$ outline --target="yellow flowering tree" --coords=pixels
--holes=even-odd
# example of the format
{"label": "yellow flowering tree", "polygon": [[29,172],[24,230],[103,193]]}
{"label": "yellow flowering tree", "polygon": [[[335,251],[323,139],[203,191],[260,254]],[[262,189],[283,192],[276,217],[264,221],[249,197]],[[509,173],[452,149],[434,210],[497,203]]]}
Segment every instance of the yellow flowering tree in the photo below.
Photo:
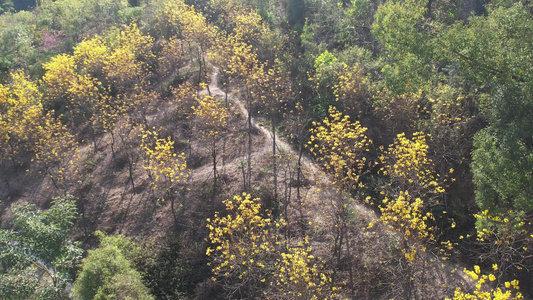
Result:
{"label": "yellow flowering tree", "polygon": [[381,149],[382,153],[379,159],[382,165],[380,172],[391,179],[390,183],[383,187],[387,194],[398,195],[400,191],[406,191],[412,196],[428,199],[429,196],[442,194],[444,190],[440,185],[439,180],[439,176],[434,170],[434,166],[433,162],[428,156],[428,146],[426,140],[426,135],[422,132],[414,132],[412,139],[407,138],[404,133],[398,134],[393,144],[389,145],[387,150]]}
{"label": "yellow flowering tree", "polygon": [[406,190],[405,192],[401,192],[398,197],[394,199],[385,198],[383,201],[383,206],[380,207],[381,215],[379,218],[370,223],[371,228],[375,222],[380,222],[389,225],[391,229],[400,233],[405,241],[408,241],[412,239],[422,240],[435,240],[431,232],[433,228],[428,226],[428,222],[434,220],[433,215],[429,212],[424,212],[424,202],[419,198],[413,199]]}
{"label": "yellow flowering tree", "polygon": [[326,270],[325,265],[321,258],[314,256],[306,236],[295,248],[288,245],[283,246],[278,233],[280,228],[287,225],[284,220],[273,220],[271,212],[267,210],[263,212],[259,198],[252,199],[250,194],[245,193],[224,201],[227,215],[223,216],[217,211],[212,219],[207,219],[207,226],[210,230],[209,239],[211,245],[205,253],[212,259],[208,264],[214,274],[213,281],[220,282],[225,289],[229,298],[303,299],[329,299],[335,297],[339,288],[332,288],[332,273]]}
{"label": "yellow flowering tree", "polygon": [[19,165],[18,159],[23,151],[31,150],[31,146],[39,134],[38,122],[42,116],[43,112],[43,107],[41,101],[41,97],[36,84],[30,81],[23,71],[17,71],[10,74],[11,79],[10,84],[6,85],[0,84],[0,162],[11,161],[13,166]]}
{"label": "yellow flowering tree", "polygon": [[[217,36],[217,41],[211,49],[209,57],[221,67],[220,71],[226,82],[226,93],[230,81],[237,83],[241,91],[242,99],[248,112],[247,119],[248,128],[247,167],[245,179],[248,183],[249,189],[252,167],[251,151],[252,143],[252,114],[256,113],[253,106],[258,103],[274,102],[279,99],[272,93],[272,89],[277,89],[283,85],[268,85],[275,82],[277,77],[269,73],[267,64],[259,56],[261,49],[273,49],[274,53],[278,47],[270,44],[276,34],[266,26],[259,14],[245,6],[230,0],[211,0],[211,5],[218,24],[223,29]],[[275,56],[270,58],[274,60]]]}
{"label": "yellow flowering tree", "polygon": [[[435,198],[445,191],[439,184],[439,176],[435,172],[432,160],[427,156],[428,150],[425,133],[418,132],[413,134],[412,139],[406,138],[404,134],[399,134],[392,144],[385,150],[381,147],[382,152],[379,158],[381,165],[379,172],[385,176],[386,183],[380,187],[380,193],[382,197],[380,207],[381,215],[369,224],[368,229],[372,230],[378,224],[383,224],[385,233],[395,245],[395,250],[401,252],[399,256],[394,254],[382,260],[384,265],[397,265],[399,271],[393,274],[401,283],[396,291],[398,298],[401,294],[404,298],[418,297],[424,294],[431,283],[427,283],[426,273],[427,265],[431,260],[427,252],[427,243],[434,243],[436,239],[434,235],[435,228],[430,225],[435,219],[433,215],[429,210],[429,206],[436,203]],[[379,235],[380,230],[374,230],[371,234]],[[367,201],[373,203],[373,199],[368,196]]]}
{"label": "yellow flowering tree", "polygon": [[216,33],[216,28],[208,22],[204,15],[196,11],[195,7],[180,1],[169,1],[165,3],[164,8],[158,13],[159,22],[167,27],[174,33],[173,37],[182,41],[182,45],[186,45],[192,59],[195,59],[199,66],[200,81],[207,80],[207,73],[205,56],[209,48],[215,39]]}
{"label": "yellow flowering tree", "polygon": [[150,179],[151,188],[159,201],[164,201],[170,198],[172,213],[175,221],[177,221],[177,217],[175,209],[175,200],[177,194],[189,177],[190,171],[187,167],[184,153],[178,154],[174,152],[174,143],[169,136],[165,139],[161,138],[156,130],[141,130],[141,149],[143,150],[145,157],[143,168],[147,171]]}
{"label": "yellow flowering tree", "polygon": [[511,209],[503,213],[492,214],[489,210],[485,210],[473,215],[476,219],[476,226],[477,230],[476,243],[480,250],[480,260],[494,264],[497,268],[493,273],[498,277],[498,281],[500,282],[525,269],[528,269],[532,267],[531,257],[533,257],[533,236],[530,229],[531,223],[523,211],[516,211]]}
{"label": "yellow flowering tree", "polygon": [[210,231],[208,240],[211,244],[206,253],[211,259],[209,265],[214,275],[213,280],[221,282],[229,297],[241,299],[246,297],[255,298],[261,296],[261,291],[266,288],[271,276],[270,266],[276,262],[277,251],[280,243],[277,237],[278,228],[285,225],[283,220],[275,221],[271,212],[267,210],[262,215],[260,199],[256,198],[252,199],[250,194],[244,193],[224,201],[226,212],[222,214],[216,212],[213,219],[207,219],[207,226]]}
{"label": "yellow flowering tree", "polygon": [[73,183],[75,174],[64,174],[67,170],[69,159],[69,154],[78,150],[78,145],[73,136],[59,120],[56,120],[50,111],[48,114],[44,115],[40,121],[39,130],[39,137],[32,146],[35,156],[34,160],[38,166],[42,168],[52,181],[56,189],[60,189],[63,182],[67,179]]}
{"label": "yellow flowering tree", "polygon": [[311,254],[313,249],[309,244],[307,236],[303,242],[298,243],[297,247],[291,247],[287,246],[286,251],[282,253],[276,264],[273,281],[271,285],[273,286],[273,291],[269,291],[269,294],[274,294],[284,299],[297,299],[306,300],[331,299],[337,296],[336,292],[341,289],[336,287],[331,288],[332,284],[332,272],[326,270],[322,259]]}
{"label": "yellow flowering tree", "polygon": [[[0,84],[0,163],[7,159],[11,160],[13,165],[17,166],[19,157],[25,153],[31,153],[35,155],[31,160],[36,162],[39,172],[44,171],[51,179],[55,187],[59,189],[59,185],[63,178],[64,166],[62,166],[70,150],[76,149],[76,144],[73,137],[59,120],[55,119],[53,111],[46,113],[42,103],[42,96],[36,84],[30,81],[23,71],[12,72],[10,86]],[[6,177],[6,182],[9,187],[9,182]],[[6,166],[2,164],[6,172]]]}
{"label": "yellow flowering tree", "polygon": [[168,40],[162,40],[162,48],[158,56],[158,73],[167,76],[173,74],[173,72],[183,66],[186,61],[184,50],[184,42],[176,37],[173,37]]}
{"label": "yellow flowering tree", "polygon": [[111,45],[112,50],[107,61],[103,67],[105,74],[105,78],[109,85],[117,91],[122,92],[126,91],[140,82],[142,82],[149,72],[146,60],[152,57],[151,49],[153,41],[151,37],[142,33],[134,23],[117,34],[113,38],[117,45]]}
{"label": "yellow flowering tree", "polygon": [[[488,275],[482,274],[479,266],[475,265],[473,270],[464,269],[464,272],[472,278],[475,282],[475,288],[471,293],[465,292],[459,287],[457,287],[451,300],[517,300],[524,299],[523,295],[519,291],[519,284],[518,280],[514,280],[504,283],[505,288],[499,287],[493,287],[497,277],[491,273]],[[494,271],[499,270],[495,264],[493,267]],[[450,300],[450,297],[445,299]]]}
{"label": "yellow flowering tree", "polygon": [[228,129],[228,120],[230,116],[226,107],[217,99],[211,96],[204,96],[197,99],[197,105],[193,107],[194,125],[195,131],[199,133],[202,140],[206,141],[208,150],[211,154],[213,165],[213,193],[216,193],[217,175],[217,143],[221,135],[223,135]]}
{"label": "yellow flowering tree", "polygon": [[365,74],[363,67],[356,65],[350,67],[344,64],[343,64],[342,69],[337,72],[338,81],[333,87],[333,92],[335,96],[335,100],[342,103],[342,105],[347,112],[361,116],[366,108],[365,105],[370,96],[369,85],[370,87],[370,80]]}
{"label": "yellow flowering tree", "polygon": [[[366,135],[367,128],[362,126],[358,121],[352,122],[347,115],[341,113],[334,108],[329,107],[329,116],[319,123],[313,123],[313,128],[310,129],[311,135],[308,146],[327,173],[331,175],[332,184],[335,188],[336,195],[330,197],[328,204],[330,212],[330,230],[333,234],[332,254],[339,266],[346,263],[349,274],[349,278],[353,279],[356,271],[350,261],[354,257],[352,252],[354,247],[353,241],[349,236],[357,234],[353,225],[353,207],[356,197],[362,197],[364,185],[360,178],[368,169],[369,164],[365,156],[373,142]],[[353,280],[349,284],[354,288]]]}
{"label": "yellow flowering tree", "polygon": [[104,76],[104,67],[108,62],[111,49],[109,47],[101,37],[98,35],[90,39],[85,39],[75,47],[72,56],[78,66],[79,71],[83,74],[88,74],[96,78],[102,79]]}
{"label": "yellow flowering tree", "polygon": [[317,158],[319,162],[322,162],[325,170],[332,175],[334,184],[345,190],[349,191],[357,188],[360,183],[360,176],[364,173],[365,168],[368,164],[365,154],[369,151],[372,141],[365,134],[367,128],[362,126],[358,121],[352,122],[348,115],[344,115],[333,107],[329,107],[329,117],[325,118],[321,123],[313,123],[314,127],[310,130],[312,134],[308,146],[310,150]]}

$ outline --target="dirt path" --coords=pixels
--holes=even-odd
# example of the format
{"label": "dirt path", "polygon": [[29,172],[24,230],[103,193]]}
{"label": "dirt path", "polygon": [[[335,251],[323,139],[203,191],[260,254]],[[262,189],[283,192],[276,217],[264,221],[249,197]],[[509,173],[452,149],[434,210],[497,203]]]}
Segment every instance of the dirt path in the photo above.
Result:
{"label": "dirt path", "polygon": [[[309,178],[313,178],[313,183],[306,190],[303,197],[305,213],[309,222],[316,230],[330,221],[331,215],[331,211],[328,207],[332,205],[332,199],[339,196],[333,187],[329,177],[321,171],[317,163],[308,156],[303,155],[302,160],[302,172]],[[454,271],[456,278],[451,277],[447,274],[452,274],[451,270],[455,270],[458,266],[449,260],[444,261],[437,256],[427,267],[429,271],[428,275],[436,282],[439,287],[448,285],[448,293],[453,292],[449,288],[457,284],[457,280],[469,282],[465,274],[460,270]],[[230,93],[227,95],[218,85],[219,67],[212,66],[213,71],[210,76],[209,91],[212,96],[224,98],[227,97],[243,115],[245,119],[248,117],[248,111],[242,101],[236,96]],[[375,212],[363,204],[357,203],[353,203],[353,209],[356,213],[363,228],[370,222],[377,218]],[[263,148],[259,153],[269,153],[272,148],[272,139],[273,135],[271,131],[255,121],[253,116],[251,120],[252,125],[260,131],[266,137]],[[298,151],[293,148],[290,144],[276,135],[276,142],[278,153],[284,153],[289,154],[293,157],[298,157]],[[324,234],[318,234],[312,244],[323,251],[327,251],[331,237],[329,232],[324,232]],[[207,89],[201,93],[208,94]],[[377,241],[375,245],[380,245]]]}
{"label": "dirt path", "polygon": [[[232,101],[243,115],[246,118],[248,118],[248,111],[241,100],[230,93],[226,95],[226,94],[218,85],[219,68],[212,65],[213,71],[210,76],[209,91],[211,95],[225,98],[227,96],[228,100]],[[293,149],[293,146],[281,139],[276,134],[275,141],[278,153],[282,151],[289,153],[295,157],[299,157],[297,151]],[[271,147],[273,134],[270,130],[257,123],[253,117],[251,119],[252,126],[258,129],[262,135],[267,136],[269,139],[265,146],[267,147]],[[304,155],[302,157],[302,165],[310,170],[313,174],[319,174],[319,168],[315,161]],[[202,93],[206,94],[207,90]],[[326,180],[325,176],[322,180]]]}
{"label": "dirt path", "polygon": [[[318,164],[311,158],[304,154],[301,160],[302,176],[311,182],[308,187],[302,189],[302,199],[298,200],[305,214],[308,221],[313,224],[319,225],[325,225],[331,217],[332,211],[326,208],[331,205],[331,198],[340,196],[337,191],[333,191],[331,179],[320,169]],[[218,85],[219,68],[215,66],[211,66],[213,70],[210,77],[209,89],[201,92],[201,94],[211,94],[211,96],[224,98],[227,97],[243,115],[246,120],[248,116],[248,111],[241,99],[231,93],[226,94]],[[267,137],[260,151],[254,151],[254,157],[259,153],[266,154],[271,153],[272,149],[272,139],[273,135],[271,130],[257,123],[253,116],[251,119],[252,126],[256,128],[263,136]],[[290,144],[276,135],[276,139],[277,153],[283,153],[294,158],[298,158],[298,151],[293,148]],[[362,204],[356,203],[354,209],[362,219],[369,222],[376,217],[374,212],[370,209]],[[293,202],[293,210],[295,204]]]}

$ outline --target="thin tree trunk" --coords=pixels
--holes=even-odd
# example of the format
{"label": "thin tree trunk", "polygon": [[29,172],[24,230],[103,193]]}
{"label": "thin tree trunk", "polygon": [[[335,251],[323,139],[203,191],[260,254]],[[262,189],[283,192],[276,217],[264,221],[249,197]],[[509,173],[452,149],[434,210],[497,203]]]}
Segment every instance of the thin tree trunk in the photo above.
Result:
{"label": "thin tree trunk", "polygon": [[56,189],[57,190],[59,191],[60,190],[56,181],[54,178],[54,177],[51,172],[49,168],[47,171],[47,172],[53,184]]}
{"label": "thin tree trunk", "polygon": [[276,146],[276,130],[274,122],[274,118],[271,119],[272,129],[272,141],[273,165],[273,170],[274,190],[274,201],[277,202],[278,198],[277,174],[277,167]]}
{"label": "thin tree trunk", "polygon": [[174,206],[175,202],[174,193],[169,193],[169,195],[171,199],[171,209],[174,221],[174,225],[178,224],[177,223],[177,216],[175,210],[175,204]]}
{"label": "thin tree trunk", "polygon": [[112,136],[111,147],[113,161],[116,161],[116,155],[114,147],[115,141],[115,137],[113,131],[114,130],[110,130],[111,138]]}
{"label": "thin tree trunk", "polygon": [[243,179],[243,190],[246,190],[247,189],[246,176],[244,168],[244,164],[243,166],[241,162],[240,170],[241,168]]}
{"label": "thin tree trunk", "polygon": [[213,178],[214,176],[213,183],[213,198],[216,194],[217,186],[217,163],[216,158],[217,154],[216,149],[216,141],[213,141],[212,150],[213,168]]}
{"label": "thin tree trunk", "polygon": [[353,263],[352,259],[353,257],[350,240],[349,237],[348,230],[347,228],[344,230],[346,242],[346,256],[348,259],[348,263],[347,261],[349,273],[350,288],[353,292],[354,288],[354,280]]}
{"label": "thin tree trunk", "polygon": [[247,88],[247,100],[248,120],[248,139],[247,160],[247,170],[248,182],[248,186],[247,190],[249,191],[251,186],[251,167],[252,139],[252,127],[251,106],[251,99],[249,99],[250,95],[249,96],[248,85]]}
{"label": "thin tree trunk", "polygon": [[129,176],[131,181],[133,194],[136,194],[135,184],[134,184],[133,167],[133,162],[130,156],[128,154],[128,160],[129,172]]}
{"label": "thin tree trunk", "polygon": [[229,88],[229,84],[228,82],[225,86],[225,102],[226,108],[229,108],[228,96]]}
{"label": "thin tree trunk", "polygon": [[8,144],[10,149],[11,154],[10,156],[10,160],[12,164],[13,168],[17,169],[17,164],[15,160],[16,152],[12,143],[11,142],[12,140],[10,135],[8,133],[8,138],[10,139]]}
{"label": "thin tree trunk", "polygon": [[300,141],[299,146],[298,158],[297,167],[297,198],[299,202],[301,199],[300,189],[301,183],[301,161],[303,154],[303,145]]}

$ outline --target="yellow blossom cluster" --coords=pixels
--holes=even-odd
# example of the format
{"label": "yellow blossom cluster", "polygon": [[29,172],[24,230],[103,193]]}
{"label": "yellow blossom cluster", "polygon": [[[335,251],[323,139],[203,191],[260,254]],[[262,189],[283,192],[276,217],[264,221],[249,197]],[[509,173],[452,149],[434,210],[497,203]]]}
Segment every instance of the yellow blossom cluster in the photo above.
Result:
{"label": "yellow blossom cluster", "polygon": [[227,108],[218,100],[211,96],[203,96],[197,99],[197,105],[193,106],[193,115],[196,119],[195,126],[195,130],[200,132],[203,139],[207,139],[214,143],[225,130],[227,129],[228,125],[229,114]]}
{"label": "yellow blossom cluster", "polygon": [[103,131],[111,131],[120,116],[126,111],[134,107],[141,111],[138,100],[144,93],[145,78],[149,71],[146,62],[147,58],[151,57],[152,38],[141,33],[135,23],[118,32],[112,33],[109,39],[98,36],[83,41],[75,47],[72,54],[62,54],[55,57],[43,65],[45,73],[41,81],[44,88],[44,96],[45,104],[50,107],[64,107],[68,110],[65,116],[69,118],[72,125],[77,125],[83,122],[90,124],[92,138],[96,148],[95,136]]}
{"label": "yellow blossom cluster", "polygon": [[432,240],[434,238],[431,232],[432,228],[427,225],[428,221],[434,220],[433,215],[429,212],[423,213],[424,203],[420,198],[413,199],[407,191],[402,191],[398,197],[393,199],[384,198],[383,204],[380,208],[382,214],[379,219],[373,220],[370,224],[371,228],[375,222],[381,222],[389,225],[397,231],[404,233],[404,239],[407,240],[412,236],[421,239],[428,239]]}
{"label": "yellow blossom cluster", "polygon": [[282,219],[278,221],[273,220],[271,211],[262,212],[259,198],[252,199],[250,194],[244,193],[224,201],[227,215],[221,215],[217,211],[212,219],[207,219],[207,226],[209,230],[209,241],[211,245],[205,253],[212,259],[209,265],[214,275],[213,280],[221,282],[231,293],[242,287],[262,289],[264,297],[268,299],[330,299],[336,296],[340,288],[331,288],[332,283],[331,272],[325,270],[324,263],[321,258],[312,255],[307,236],[295,247],[287,246],[283,247],[277,232],[281,227],[286,226],[286,222]]}
{"label": "yellow blossom cluster", "polygon": [[511,210],[506,211],[505,213],[495,214],[490,213],[489,210],[484,210],[474,215],[477,221],[478,235],[478,240],[483,241],[488,237],[496,234],[503,236],[515,237],[519,235],[523,235],[527,236],[528,231],[526,225],[531,225],[531,223],[527,222],[523,212]]}
{"label": "yellow blossom cluster", "polygon": [[5,155],[14,159],[17,153],[24,148],[28,149],[31,145],[30,141],[38,134],[35,130],[37,122],[43,113],[43,108],[37,86],[28,80],[28,76],[25,75],[23,71],[19,71],[10,73],[11,83],[7,85],[0,84],[0,145],[2,150],[6,151]]}
{"label": "yellow blossom cluster", "polygon": [[140,78],[144,78],[148,68],[145,60],[153,55],[150,50],[154,39],[149,36],[142,34],[134,23],[124,30],[120,32],[116,38],[118,44],[111,52],[109,58],[104,67],[106,74],[106,79],[117,86],[122,89],[126,89],[131,85],[139,81]]}
{"label": "yellow blossom cluster", "polygon": [[45,171],[57,187],[65,179],[64,174],[65,169],[62,164],[67,160],[69,151],[77,151],[77,144],[72,134],[68,131],[66,127],[53,117],[51,111],[42,118],[42,125],[39,126],[40,137],[34,142],[33,149],[35,152],[35,161],[46,170]]}
{"label": "yellow blossom cluster", "polygon": [[[174,153],[174,141],[169,137],[166,139],[159,138],[157,131],[142,130],[141,135],[142,140],[141,147],[145,154],[146,160],[143,168],[148,171],[151,181],[151,186],[154,191],[162,191],[164,195],[173,192],[179,183],[184,183],[190,175],[190,171],[187,167],[184,153],[178,154]],[[165,201],[164,196],[160,196],[158,200]]]}
{"label": "yellow blossom cluster", "polygon": [[179,68],[185,63],[184,42],[176,37],[169,38],[171,39],[161,41],[163,47],[158,55],[158,62],[159,60],[158,69],[158,73],[162,74],[166,76],[170,75],[174,72],[175,68]]}
{"label": "yellow blossom cluster", "polygon": [[321,299],[330,299],[336,296],[335,292],[338,288],[330,289],[332,283],[331,272],[324,271],[324,264],[320,257],[316,257],[311,254],[312,249],[309,245],[307,236],[303,242],[299,243],[297,247],[287,247],[286,253],[281,253],[281,258],[277,260],[277,263],[274,274],[274,280],[275,288],[282,294],[284,299],[312,299],[316,300]]}
{"label": "yellow blossom cluster", "polygon": [[207,43],[213,40],[216,34],[216,27],[215,27],[208,23],[204,15],[196,11],[194,7],[185,3],[184,1],[179,0],[177,1],[167,1],[164,7],[158,17],[160,22],[172,27],[177,28],[177,37],[188,43],[196,43],[201,47],[205,47]]}
{"label": "yellow blossom cluster", "polygon": [[338,82],[333,87],[333,91],[336,101],[339,101],[343,103],[343,107],[348,111],[359,114],[361,113],[361,106],[365,98],[369,96],[369,88],[370,82],[369,78],[364,75],[364,70],[361,66],[357,65],[350,67],[343,63],[342,68],[338,73]]}
{"label": "yellow blossom cluster", "polygon": [[[464,272],[476,281],[475,290],[471,293],[464,293],[461,288],[457,287],[451,300],[499,300],[524,299],[523,295],[519,292],[519,284],[518,280],[514,280],[504,283],[505,289],[498,287],[494,288],[490,286],[496,281],[496,277],[492,274],[486,275],[481,273],[480,267],[476,265],[473,270],[464,269]],[[496,272],[497,266],[495,264],[493,268]],[[450,300],[450,297],[445,299]]]}
{"label": "yellow blossom cluster", "polygon": [[356,187],[359,182],[359,178],[367,164],[365,154],[369,149],[372,142],[365,134],[367,128],[362,126],[358,121],[354,122],[350,121],[349,116],[344,115],[333,107],[329,108],[329,117],[324,119],[321,123],[313,123],[314,127],[310,131],[312,134],[307,145],[311,151],[323,165],[326,171],[332,174],[335,183],[348,190]]}
{"label": "yellow blossom cluster", "polygon": [[394,180],[401,190],[409,191],[411,195],[423,197],[429,194],[439,194],[445,191],[438,183],[439,175],[434,173],[434,166],[432,160],[427,156],[428,150],[428,146],[426,140],[426,135],[422,132],[414,132],[412,139],[408,139],[404,133],[398,134],[393,144],[391,144],[387,150],[382,150],[382,154],[379,159],[383,165],[380,170],[382,174],[389,176]]}
{"label": "yellow blossom cluster", "polygon": [[209,231],[209,241],[212,246],[207,249],[206,253],[212,260],[209,264],[214,275],[222,280],[234,280],[251,285],[255,285],[265,282],[268,272],[267,267],[273,263],[276,248],[279,243],[276,232],[278,227],[286,225],[283,220],[277,221],[273,220],[271,212],[267,210],[263,215],[259,198],[252,199],[251,195],[245,192],[241,195],[237,195],[230,199],[224,201],[227,215],[221,215],[217,211],[212,219],[207,219]]}
{"label": "yellow blossom cluster", "polygon": [[36,84],[30,81],[23,71],[18,71],[10,73],[11,81],[9,85],[0,85],[0,160],[9,159],[15,164],[18,156],[23,151],[29,151],[35,154],[34,161],[49,175],[56,186],[63,178],[63,168],[52,168],[66,159],[67,152],[77,148],[74,138],[60,122],[54,118],[53,112],[46,113],[41,102],[41,95]]}

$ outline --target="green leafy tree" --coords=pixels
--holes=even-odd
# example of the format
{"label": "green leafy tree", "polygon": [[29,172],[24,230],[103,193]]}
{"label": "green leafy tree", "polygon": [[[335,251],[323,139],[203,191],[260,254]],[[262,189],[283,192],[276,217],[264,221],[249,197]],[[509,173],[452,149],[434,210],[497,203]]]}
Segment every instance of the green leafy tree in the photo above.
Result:
{"label": "green leafy tree", "polygon": [[423,26],[425,22],[424,16],[427,11],[427,1],[421,0],[408,0],[406,1],[387,1],[379,8],[375,15],[375,21],[373,24],[373,33],[384,48],[390,63],[385,66],[382,70],[385,76],[386,82],[390,89],[399,94],[409,92],[416,92],[420,87],[428,84],[428,79],[432,78],[433,62],[433,58],[435,50],[435,43],[431,33],[425,30]]}
{"label": "green leafy tree", "polygon": [[37,55],[38,50],[34,45],[38,43],[38,37],[34,25],[36,19],[35,15],[30,12],[24,11],[13,14],[5,14],[0,16],[0,69],[3,73],[2,76],[4,80],[10,70],[17,70],[21,68],[28,68],[33,70],[37,66],[33,64]]}
{"label": "green leafy tree", "polygon": [[83,259],[83,266],[74,284],[73,292],[74,296],[81,300],[106,299],[139,299],[146,300],[155,299],[149,293],[148,289],[143,283],[141,279],[141,275],[133,266],[135,258],[139,254],[139,250],[135,243],[123,236],[107,236],[101,232],[96,232],[96,235],[100,237],[100,247],[94,250],[90,250],[87,258]]}
{"label": "green leafy tree", "polygon": [[0,230],[0,260],[3,271],[0,277],[0,297],[4,299],[26,299],[34,297],[41,299],[67,299],[65,288],[70,280],[70,273],[77,264],[81,258],[82,251],[78,244],[70,240],[68,236],[76,218],[76,208],[74,199],[70,197],[54,199],[51,207],[48,211],[42,212],[38,210],[32,205],[13,205],[14,218],[13,223],[14,230]]}

